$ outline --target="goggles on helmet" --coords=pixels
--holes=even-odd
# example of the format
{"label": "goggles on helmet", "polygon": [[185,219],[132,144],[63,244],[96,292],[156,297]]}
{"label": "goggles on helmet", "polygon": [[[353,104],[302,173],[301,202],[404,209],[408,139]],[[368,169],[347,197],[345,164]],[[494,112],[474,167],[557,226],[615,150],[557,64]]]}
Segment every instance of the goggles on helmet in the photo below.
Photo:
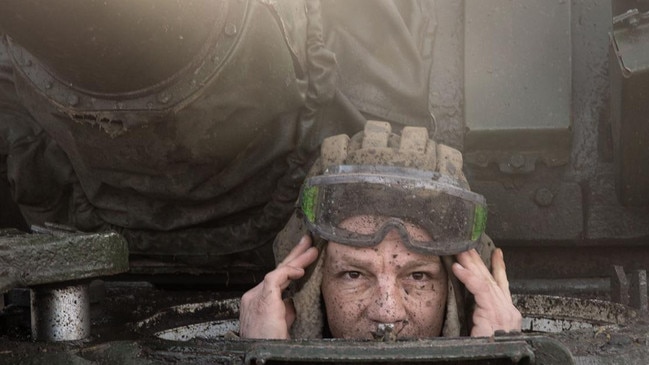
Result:
{"label": "goggles on helmet", "polygon": [[384,166],[341,165],[327,170],[321,175],[307,179],[303,185],[298,203],[310,232],[329,241],[359,247],[369,247],[380,243],[391,229],[397,229],[405,246],[414,251],[437,255],[452,255],[474,248],[484,230],[486,219],[486,203],[483,196],[460,187],[453,179],[435,172],[429,172],[414,169]]}

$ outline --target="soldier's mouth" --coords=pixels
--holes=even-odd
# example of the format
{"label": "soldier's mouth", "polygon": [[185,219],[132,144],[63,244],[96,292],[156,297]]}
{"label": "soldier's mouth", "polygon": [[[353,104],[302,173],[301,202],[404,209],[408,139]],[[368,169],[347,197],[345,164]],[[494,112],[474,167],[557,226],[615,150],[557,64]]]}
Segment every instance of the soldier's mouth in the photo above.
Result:
{"label": "soldier's mouth", "polygon": [[402,321],[397,323],[378,323],[375,331],[370,332],[374,340],[386,342],[391,342],[396,341],[399,334],[405,327],[409,323],[406,321]]}

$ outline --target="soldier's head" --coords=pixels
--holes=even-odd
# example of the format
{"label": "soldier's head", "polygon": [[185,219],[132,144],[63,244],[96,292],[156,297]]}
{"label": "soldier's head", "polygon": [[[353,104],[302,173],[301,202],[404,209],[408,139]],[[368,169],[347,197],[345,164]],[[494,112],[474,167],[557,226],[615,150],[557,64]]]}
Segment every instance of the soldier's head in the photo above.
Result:
{"label": "soldier's head", "polygon": [[315,240],[319,240],[322,251],[316,275],[326,316],[327,327],[333,337],[359,338],[386,337],[417,338],[441,335],[448,312],[449,294],[453,289],[449,279],[450,264],[443,259],[477,246],[484,229],[486,211],[484,197],[470,191],[462,170],[462,157],[458,151],[430,140],[426,128],[405,127],[400,136],[392,133],[388,123],[368,122],[364,131],[351,139],[344,135],[332,137],[323,142],[321,157],[301,191],[299,203],[301,217]]}

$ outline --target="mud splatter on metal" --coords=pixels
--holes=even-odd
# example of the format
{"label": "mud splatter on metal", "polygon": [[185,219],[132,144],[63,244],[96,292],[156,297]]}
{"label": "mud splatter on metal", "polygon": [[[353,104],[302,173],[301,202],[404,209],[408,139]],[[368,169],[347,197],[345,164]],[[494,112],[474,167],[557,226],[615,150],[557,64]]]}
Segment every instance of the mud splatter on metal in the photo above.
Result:
{"label": "mud splatter on metal", "polygon": [[81,340],[90,336],[91,321],[90,314],[90,304],[87,283],[67,286],[43,286],[32,289],[31,294],[31,315],[32,339],[38,341],[66,341]]}

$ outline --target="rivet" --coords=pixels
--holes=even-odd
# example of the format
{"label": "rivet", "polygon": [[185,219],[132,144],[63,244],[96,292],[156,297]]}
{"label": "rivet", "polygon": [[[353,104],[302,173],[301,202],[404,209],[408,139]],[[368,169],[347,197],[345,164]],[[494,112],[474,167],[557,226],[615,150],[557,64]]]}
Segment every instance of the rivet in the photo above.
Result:
{"label": "rivet", "polygon": [[525,157],[520,154],[516,154],[512,155],[509,160],[509,163],[513,168],[518,169],[524,166],[525,162]]}
{"label": "rivet", "polygon": [[537,190],[535,194],[534,201],[535,201],[537,205],[544,207],[550,206],[552,203],[554,198],[554,194],[547,188],[543,187],[538,189]]}
{"label": "rivet", "polygon": [[237,33],[237,29],[235,24],[229,23],[225,26],[225,34],[229,36],[233,36]]}
{"label": "rivet", "polygon": [[47,83],[46,81],[45,88],[47,89],[51,89],[53,87],[53,83],[49,81]]}
{"label": "rivet", "polygon": [[165,104],[169,102],[171,98],[172,97],[168,94],[169,93],[163,92],[157,95],[157,97],[158,102],[162,103],[160,104]]}

